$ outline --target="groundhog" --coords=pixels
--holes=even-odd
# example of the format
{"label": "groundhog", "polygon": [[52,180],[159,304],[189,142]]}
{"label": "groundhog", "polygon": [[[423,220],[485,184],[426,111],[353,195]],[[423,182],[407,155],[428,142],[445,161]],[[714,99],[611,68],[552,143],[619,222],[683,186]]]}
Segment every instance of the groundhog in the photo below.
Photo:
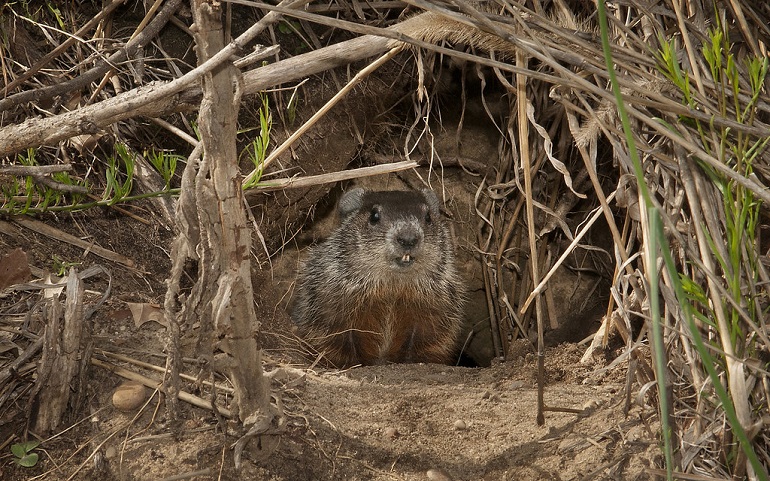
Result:
{"label": "groundhog", "polygon": [[462,311],[465,289],[456,271],[454,260],[454,246],[448,229],[440,213],[438,199],[432,191],[367,191],[357,188],[343,194],[338,209],[341,224],[325,242],[310,249],[306,261],[299,269],[292,317],[304,339],[316,348],[335,367],[403,362],[453,363],[462,324]]}

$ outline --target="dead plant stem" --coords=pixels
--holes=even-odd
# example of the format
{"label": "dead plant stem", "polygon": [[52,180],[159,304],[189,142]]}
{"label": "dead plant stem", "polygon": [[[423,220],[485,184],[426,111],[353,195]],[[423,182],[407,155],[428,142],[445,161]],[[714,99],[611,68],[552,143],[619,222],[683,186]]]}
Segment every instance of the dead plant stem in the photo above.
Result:
{"label": "dead plant stem", "polygon": [[366,77],[395,56],[400,50],[400,48],[393,48],[362,70],[352,79],[320,109],[306,122],[267,157],[259,168],[251,171],[244,179],[242,183],[244,186],[253,181],[254,177],[270,165],[277,157],[288,149],[291,145],[314,125],[333,107],[341,100],[357,85]]}
{"label": "dead plant stem", "polygon": [[[594,224],[604,213],[603,207],[599,206],[584,225],[582,229],[577,233],[570,244],[546,274],[529,295],[524,304],[520,309],[520,312],[523,313],[528,309],[532,301],[544,290],[547,283],[556,271],[573,251]],[[614,191],[605,199],[606,204],[612,201],[618,191]]]}

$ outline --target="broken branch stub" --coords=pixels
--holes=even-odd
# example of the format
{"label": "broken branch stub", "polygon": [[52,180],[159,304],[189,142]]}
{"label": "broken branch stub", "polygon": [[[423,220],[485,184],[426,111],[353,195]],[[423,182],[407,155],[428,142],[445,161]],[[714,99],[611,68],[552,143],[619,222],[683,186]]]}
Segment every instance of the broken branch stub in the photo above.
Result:
{"label": "broken branch stub", "polygon": [[46,327],[44,336],[42,357],[38,369],[38,377],[36,385],[36,413],[33,414],[35,430],[41,433],[51,432],[59,426],[71,402],[70,398],[72,391],[79,398],[79,383],[73,382],[76,374],[81,370],[81,364],[88,365],[90,358],[90,350],[81,351],[81,344],[84,344],[84,320],[83,299],[84,293],[83,282],[75,269],[71,268],[69,272],[66,290],[66,302],[62,313],[62,306],[58,299],[52,298],[46,309]]}

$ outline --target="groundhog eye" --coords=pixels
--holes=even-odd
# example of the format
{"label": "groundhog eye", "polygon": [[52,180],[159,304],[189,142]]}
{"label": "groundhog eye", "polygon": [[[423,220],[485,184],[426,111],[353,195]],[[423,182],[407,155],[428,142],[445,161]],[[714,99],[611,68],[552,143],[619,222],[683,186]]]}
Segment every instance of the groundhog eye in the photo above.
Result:
{"label": "groundhog eye", "polygon": [[377,209],[373,209],[370,214],[369,221],[371,225],[377,224],[380,220],[380,213]]}
{"label": "groundhog eye", "polygon": [[425,223],[427,224],[431,224],[432,220],[432,218],[430,212],[426,212],[425,217]]}

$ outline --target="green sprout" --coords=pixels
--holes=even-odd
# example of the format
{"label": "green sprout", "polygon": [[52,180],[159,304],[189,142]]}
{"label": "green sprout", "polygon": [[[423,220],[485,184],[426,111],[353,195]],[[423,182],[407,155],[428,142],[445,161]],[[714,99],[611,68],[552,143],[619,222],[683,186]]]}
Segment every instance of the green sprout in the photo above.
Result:
{"label": "green sprout", "polygon": [[171,180],[176,171],[176,165],[181,156],[175,154],[171,154],[164,151],[157,151],[153,149],[150,153],[145,152],[145,157],[147,157],[151,163],[164,179],[166,188],[169,189]]}
{"label": "green sprout", "polygon": [[[113,155],[108,158],[108,165],[106,173],[106,179],[107,185],[103,194],[102,200],[108,205],[112,205],[121,201],[129,195],[132,189],[134,166],[135,157],[129,153],[126,145],[122,143],[116,143],[115,148],[117,156]],[[120,181],[120,165],[121,161],[125,168],[124,180]]]}
{"label": "green sprout", "polygon": [[55,274],[59,277],[64,277],[67,273],[71,267],[79,266],[83,262],[69,262],[65,261],[59,257],[55,253],[52,257],[53,263],[53,270]]}
{"label": "green sprout", "polygon": [[260,126],[258,135],[244,151],[248,155],[249,159],[254,166],[254,169],[257,173],[249,179],[249,181],[243,186],[244,190],[252,188],[258,184],[261,178],[263,165],[266,157],[269,145],[272,126],[272,116],[270,112],[269,102],[267,94],[262,93],[262,105],[259,111]]}
{"label": "green sprout", "polygon": [[14,462],[20,466],[27,468],[35,466],[39,459],[39,455],[33,451],[39,446],[40,442],[38,441],[28,441],[23,443],[16,443],[11,445],[11,450],[15,458]]}

